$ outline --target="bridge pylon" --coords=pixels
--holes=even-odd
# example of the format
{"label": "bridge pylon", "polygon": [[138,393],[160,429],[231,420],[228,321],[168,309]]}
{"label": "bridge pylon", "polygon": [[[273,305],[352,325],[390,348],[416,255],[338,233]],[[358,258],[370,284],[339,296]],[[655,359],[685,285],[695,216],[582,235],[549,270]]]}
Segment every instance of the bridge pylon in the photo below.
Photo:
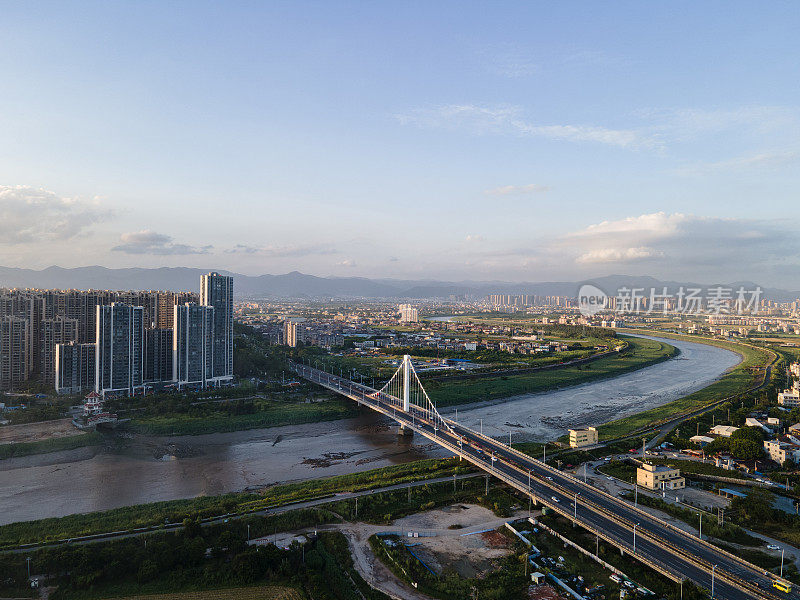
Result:
{"label": "bridge pylon", "polygon": [[410,355],[404,355],[402,364],[403,368],[403,410],[408,413],[410,409],[410,386],[411,364],[411,359]]}

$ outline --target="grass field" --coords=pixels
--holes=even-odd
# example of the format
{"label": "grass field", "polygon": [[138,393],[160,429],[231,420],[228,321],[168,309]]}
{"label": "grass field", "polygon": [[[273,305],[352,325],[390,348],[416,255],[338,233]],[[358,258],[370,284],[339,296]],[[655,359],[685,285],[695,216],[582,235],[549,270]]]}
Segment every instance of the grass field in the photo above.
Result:
{"label": "grass field", "polygon": [[251,414],[233,415],[223,412],[199,416],[182,415],[168,416],[157,416],[135,419],[128,425],[133,432],[154,435],[197,435],[209,433],[238,431],[242,430],[335,420],[357,416],[358,410],[355,402],[339,398],[312,403],[284,402],[272,402],[268,407]]}
{"label": "grass field", "polygon": [[444,406],[504,398],[526,393],[546,391],[615,376],[642,368],[670,358],[676,355],[677,349],[667,343],[639,338],[625,338],[630,346],[629,350],[612,356],[602,358],[587,364],[540,372],[510,376],[490,377],[472,380],[432,382],[426,382],[425,387],[432,400],[439,406]]}
{"label": "grass field", "polygon": [[296,589],[282,586],[260,586],[256,587],[235,588],[162,594],[127,596],[119,600],[304,600],[306,596]]}
{"label": "grass field", "polygon": [[48,439],[33,442],[0,444],[0,459],[5,459],[44,453],[68,450],[89,446],[98,445],[103,442],[103,435],[96,432],[91,432],[78,435]]}
{"label": "grass field", "polygon": [[637,331],[638,333],[711,345],[733,351],[742,356],[742,362],[713,384],[689,395],[661,406],[605,424],[599,428],[601,439],[608,439],[627,435],[645,427],[663,422],[716,401],[743,393],[759,383],[763,377],[764,367],[774,359],[775,353],[768,349],[737,343],[695,336],[686,336],[654,331]]}

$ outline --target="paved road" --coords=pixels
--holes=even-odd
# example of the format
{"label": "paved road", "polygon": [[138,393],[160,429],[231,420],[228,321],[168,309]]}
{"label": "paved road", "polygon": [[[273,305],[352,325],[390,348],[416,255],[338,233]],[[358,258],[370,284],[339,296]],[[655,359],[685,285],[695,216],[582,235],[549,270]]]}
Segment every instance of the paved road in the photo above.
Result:
{"label": "paved road", "polygon": [[772,587],[773,578],[762,570],[623,501],[501,443],[441,417],[434,411],[415,405],[406,413],[398,399],[370,388],[307,366],[293,365],[300,376],[338,392],[394,419],[402,425],[431,439],[488,472],[604,537],[629,554],[672,575],[675,579],[686,578],[707,589],[714,588],[714,596],[726,600],[758,597],[800,599],[798,593],[783,594]]}

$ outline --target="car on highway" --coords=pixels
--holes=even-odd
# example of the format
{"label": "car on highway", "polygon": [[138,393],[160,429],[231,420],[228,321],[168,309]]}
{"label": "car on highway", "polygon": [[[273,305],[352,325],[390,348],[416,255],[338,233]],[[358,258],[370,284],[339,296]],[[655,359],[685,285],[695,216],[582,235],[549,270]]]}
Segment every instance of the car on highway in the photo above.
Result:
{"label": "car on highway", "polygon": [[552,496],[551,499],[553,502],[558,503],[561,501],[555,496]]}
{"label": "car on highway", "polygon": [[546,479],[550,481],[553,481],[553,478],[550,476],[546,476]]}
{"label": "car on highway", "polygon": [[607,476],[606,479],[608,480],[612,480],[615,479],[611,476]]}
{"label": "car on highway", "polygon": [[773,544],[768,544],[766,547],[767,549],[772,550],[778,550],[781,548],[777,545]]}

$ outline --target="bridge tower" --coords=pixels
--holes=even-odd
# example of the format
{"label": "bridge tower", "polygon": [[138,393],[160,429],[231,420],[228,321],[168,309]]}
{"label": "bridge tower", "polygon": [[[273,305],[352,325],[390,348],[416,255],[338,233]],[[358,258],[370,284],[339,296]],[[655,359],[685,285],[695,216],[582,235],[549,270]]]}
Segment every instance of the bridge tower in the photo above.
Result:
{"label": "bridge tower", "polygon": [[[406,413],[410,411],[410,405],[411,371],[412,371],[410,355],[404,355],[402,363],[403,379],[403,409]],[[413,436],[413,430],[400,425],[398,433],[403,436]]]}
{"label": "bridge tower", "polygon": [[403,410],[408,413],[410,409],[410,380],[411,368],[410,363],[411,359],[409,355],[404,355],[403,360]]}

